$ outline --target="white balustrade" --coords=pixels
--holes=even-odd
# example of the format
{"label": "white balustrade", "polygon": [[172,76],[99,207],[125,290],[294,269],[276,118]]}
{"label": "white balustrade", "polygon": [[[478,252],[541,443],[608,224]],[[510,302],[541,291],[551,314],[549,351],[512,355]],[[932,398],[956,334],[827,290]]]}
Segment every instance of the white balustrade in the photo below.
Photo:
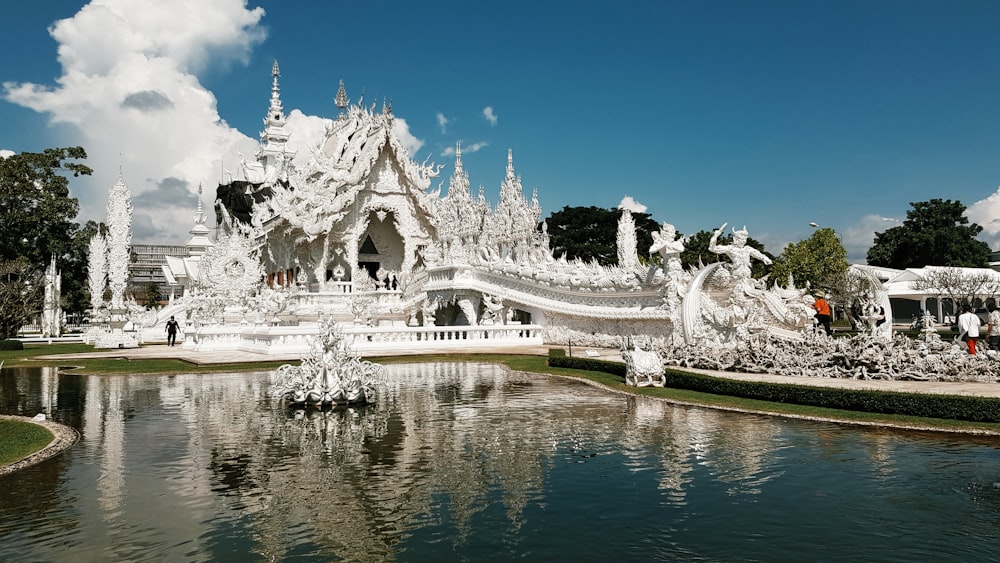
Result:
{"label": "white balustrade", "polygon": [[[421,326],[417,327],[399,326],[347,326],[342,329],[343,336],[355,350],[362,353],[399,351],[404,349],[418,351],[422,350],[433,351],[442,349],[458,351],[467,348],[522,346],[542,345],[542,326],[512,324],[485,326]],[[318,325],[301,325],[297,326],[210,326],[197,329],[194,336],[195,349],[201,351],[242,351],[266,354],[306,353],[319,330]]]}

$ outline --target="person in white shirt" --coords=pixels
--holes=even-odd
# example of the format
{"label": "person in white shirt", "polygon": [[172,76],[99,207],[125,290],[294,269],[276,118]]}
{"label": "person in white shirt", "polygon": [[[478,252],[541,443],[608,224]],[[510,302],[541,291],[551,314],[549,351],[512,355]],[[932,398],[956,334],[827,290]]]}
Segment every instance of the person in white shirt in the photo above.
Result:
{"label": "person in white shirt", "polygon": [[988,320],[988,328],[987,332],[989,345],[989,348],[993,350],[1000,350],[1000,308],[991,305]]}
{"label": "person in white shirt", "polygon": [[976,355],[976,344],[978,340],[981,321],[977,315],[972,312],[971,306],[964,306],[963,312],[958,318],[957,322],[960,337],[966,341],[970,354]]}

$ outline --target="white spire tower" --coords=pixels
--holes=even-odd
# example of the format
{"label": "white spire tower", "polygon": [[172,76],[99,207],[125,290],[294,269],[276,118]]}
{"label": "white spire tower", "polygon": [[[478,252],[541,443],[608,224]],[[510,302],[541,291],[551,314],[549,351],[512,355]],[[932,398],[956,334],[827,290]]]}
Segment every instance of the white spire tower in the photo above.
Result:
{"label": "white spire tower", "polygon": [[272,184],[278,180],[287,181],[287,166],[296,153],[287,151],[287,144],[289,133],[286,128],[286,117],[283,111],[278,80],[280,72],[277,60],[272,64],[272,90],[268,112],[264,120],[265,129],[261,134],[261,145],[256,155],[257,159],[264,166],[266,182]]}

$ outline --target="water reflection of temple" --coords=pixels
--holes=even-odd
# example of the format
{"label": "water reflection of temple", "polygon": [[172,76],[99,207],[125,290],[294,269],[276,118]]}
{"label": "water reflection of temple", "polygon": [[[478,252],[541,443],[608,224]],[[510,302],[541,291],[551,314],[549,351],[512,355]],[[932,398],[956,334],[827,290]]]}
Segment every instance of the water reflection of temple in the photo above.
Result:
{"label": "water reflection of temple", "polygon": [[[216,522],[207,532],[204,522],[219,518],[218,506],[231,507],[242,525],[252,530],[255,551],[275,560],[290,557],[296,535],[313,538],[316,553],[364,553],[383,559],[398,555],[397,546],[430,515],[445,515],[458,534],[450,539],[458,547],[484,511],[499,512],[512,531],[525,524],[546,499],[557,469],[568,463],[623,463],[639,483],[654,473],[665,504],[680,506],[699,500],[692,482],[719,488],[731,496],[756,497],[778,474],[774,468],[799,446],[829,441],[831,460],[841,456],[837,439],[825,437],[823,426],[807,426],[805,431],[790,431],[786,424],[772,419],[673,406],[655,400],[609,396],[582,385],[553,384],[550,378],[512,373],[499,367],[462,364],[393,365],[386,399],[370,409],[294,410],[272,400],[265,374],[241,374],[95,377],[59,375],[55,372],[0,378],[5,404],[27,409],[81,407],[82,440],[70,455],[93,457],[95,496],[100,522],[78,523],[83,533],[150,529],[146,514],[170,514],[169,522],[154,524],[171,528],[205,547],[213,544],[228,525]],[[868,453],[883,472],[892,472],[892,462],[878,433],[872,433]],[[169,467],[167,479],[149,479],[148,467]]]}

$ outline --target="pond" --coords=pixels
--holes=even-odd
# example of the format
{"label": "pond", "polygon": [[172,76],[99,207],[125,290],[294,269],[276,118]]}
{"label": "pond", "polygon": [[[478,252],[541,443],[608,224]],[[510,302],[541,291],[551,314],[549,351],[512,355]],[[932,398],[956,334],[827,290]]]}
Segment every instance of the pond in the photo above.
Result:
{"label": "pond", "polygon": [[268,372],[197,375],[77,376],[54,370],[4,369],[0,378],[0,413],[32,415],[40,411],[81,431],[81,442],[55,458],[0,479],[0,561],[155,561],[378,560],[427,561],[567,560],[790,561],[809,559],[867,561],[979,561],[1000,559],[1000,441],[994,438],[872,429],[715,411],[605,392],[571,380],[515,373],[487,364],[441,363],[388,366],[388,385],[379,404],[364,409],[293,410],[271,397]]}

